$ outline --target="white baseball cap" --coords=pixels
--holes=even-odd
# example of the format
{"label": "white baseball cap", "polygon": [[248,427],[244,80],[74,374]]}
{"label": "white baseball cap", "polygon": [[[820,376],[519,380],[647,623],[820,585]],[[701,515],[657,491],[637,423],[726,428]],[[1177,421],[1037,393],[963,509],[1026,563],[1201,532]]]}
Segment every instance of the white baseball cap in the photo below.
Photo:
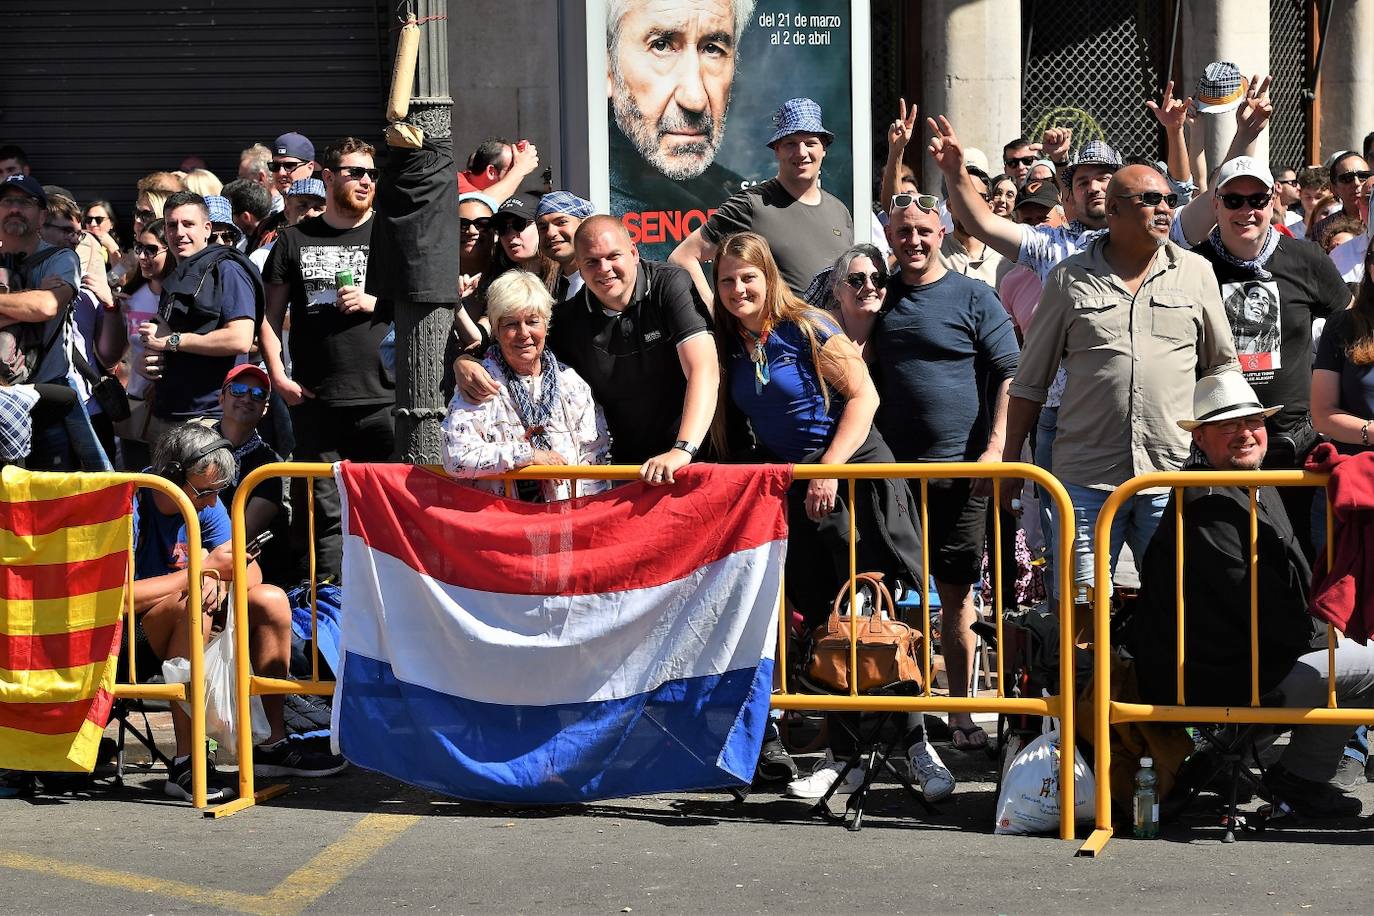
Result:
{"label": "white baseball cap", "polygon": [[1218,170],[1214,186],[1219,191],[1229,182],[1240,177],[1252,177],[1260,181],[1270,188],[1274,187],[1275,181],[1267,165],[1254,158],[1246,156],[1241,156],[1230,160],[1223,164]]}

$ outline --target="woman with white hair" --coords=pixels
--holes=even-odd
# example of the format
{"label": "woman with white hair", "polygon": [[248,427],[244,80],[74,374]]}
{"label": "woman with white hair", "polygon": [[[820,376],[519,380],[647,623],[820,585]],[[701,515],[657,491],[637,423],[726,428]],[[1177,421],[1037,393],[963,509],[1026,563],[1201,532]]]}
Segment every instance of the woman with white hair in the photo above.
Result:
{"label": "woman with white hair", "polygon": [[[545,346],[554,300],[539,277],[517,269],[499,276],[487,290],[487,315],[495,341],[482,362],[491,377],[503,384],[499,395],[479,405],[466,400],[460,389],[452,398],[444,424],[443,466],[451,476],[477,480],[529,465],[582,465],[607,463],[610,443],[603,412],[593,399],[589,386],[570,368],[562,365]],[[583,480],[547,480],[516,488],[519,495],[532,501],[553,501],[607,490],[609,481]],[[505,493],[503,482],[481,479],[475,485],[496,493]]]}

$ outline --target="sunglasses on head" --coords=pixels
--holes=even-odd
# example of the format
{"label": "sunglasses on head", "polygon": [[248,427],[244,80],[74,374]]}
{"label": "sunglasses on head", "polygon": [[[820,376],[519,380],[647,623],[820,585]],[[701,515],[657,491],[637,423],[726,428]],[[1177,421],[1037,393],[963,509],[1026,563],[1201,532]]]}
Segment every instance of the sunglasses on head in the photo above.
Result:
{"label": "sunglasses on head", "polygon": [[902,210],[914,205],[926,212],[935,212],[938,208],[939,201],[934,195],[924,194],[898,193],[892,197],[890,211]]}
{"label": "sunglasses on head", "polygon": [[267,389],[261,386],[240,382],[232,382],[225,386],[231,396],[236,397],[250,396],[254,401],[263,402],[267,401],[268,393]]}
{"label": "sunglasses on head", "polygon": [[1346,184],[1356,180],[1363,182],[1374,176],[1374,171],[1366,170],[1353,170],[1344,172],[1334,178],[1337,183]]}
{"label": "sunglasses on head", "polygon": [[307,163],[301,161],[271,161],[267,167],[268,171],[274,173],[281,171],[291,172],[296,170]]}
{"label": "sunglasses on head", "polygon": [[341,175],[353,180],[360,180],[365,176],[371,181],[377,181],[379,174],[379,170],[374,168],[368,168],[354,166],[350,167],[341,167],[335,170],[337,174]]}
{"label": "sunglasses on head", "polygon": [[1217,195],[1226,209],[1236,210],[1247,204],[1253,209],[1262,209],[1270,203],[1271,195],[1268,191],[1249,195],[1233,194],[1235,193]]}
{"label": "sunglasses on head", "polygon": [[1037,161],[1037,157],[1030,155],[1031,156],[1013,157],[1004,159],[1005,166],[1009,167],[1013,167],[1019,164],[1027,167],[1031,166]]}
{"label": "sunglasses on head", "polygon": [[140,208],[134,210],[133,214],[134,218],[146,224],[156,220],[156,214],[153,210]]}
{"label": "sunglasses on head", "polygon": [[88,215],[83,220],[83,225],[91,225],[100,226],[105,222],[106,218],[105,216]]}
{"label": "sunglasses on head", "polygon": [[465,218],[460,217],[460,231],[465,231],[471,228],[481,232],[488,230],[491,226],[492,217],[481,217],[473,219]]}
{"label": "sunglasses on head", "polygon": [[154,258],[161,252],[168,250],[164,247],[151,245],[136,245],[132,248],[138,258]]}
{"label": "sunglasses on head", "polygon": [[843,282],[857,292],[862,289],[866,281],[871,283],[874,288],[882,289],[887,278],[881,273],[875,271],[867,273],[859,272],[848,274]]}

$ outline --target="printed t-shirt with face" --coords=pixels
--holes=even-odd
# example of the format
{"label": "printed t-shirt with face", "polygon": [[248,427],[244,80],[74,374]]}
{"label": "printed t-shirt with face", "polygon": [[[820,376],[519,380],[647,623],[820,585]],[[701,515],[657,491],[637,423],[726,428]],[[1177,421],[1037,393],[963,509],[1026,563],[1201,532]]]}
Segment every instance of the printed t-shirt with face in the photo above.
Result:
{"label": "printed t-shirt with face", "polygon": [[622,312],[606,311],[587,286],[559,309],[550,329],[549,344],[560,361],[572,368],[588,383],[595,401],[603,407],[611,437],[611,453],[614,463],[637,464],[670,449],[677,436],[687,385],[676,347],[690,338],[710,331],[710,317],[686,271],[673,265],[640,260],[632,300]]}
{"label": "printed t-shirt with face", "polygon": [[791,195],[777,178],[773,178],[750,187],[721,203],[702,228],[702,237],[715,246],[730,234],[748,231],[762,235],[767,241],[785,282],[799,296],[803,294],[817,273],[831,265],[837,257],[853,244],[854,226],[852,215],[841,200],[821,188],[821,201],[814,205],[804,204]]}
{"label": "printed t-shirt with face", "polygon": [[[152,491],[142,489],[136,498],[133,516],[135,555],[135,579],[146,579],[186,569],[189,559],[189,549],[184,522],[179,511],[167,516],[156,508]],[[230,540],[231,533],[230,517],[218,497],[213,504],[197,512],[201,532],[201,547],[210,552]],[[153,469],[145,469],[144,473],[151,473]]]}
{"label": "printed t-shirt with face", "polygon": [[309,218],[281,232],[268,258],[263,278],[267,284],[286,283],[290,288],[291,329],[289,339],[293,379],[314,393],[319,402],[335,406],[354,406],[387,403],[394,401],[394,376],[383,365],[379,349],[392,321],[389,305],[381,299],[372,313],[343,314],[337,307],[337,272],[351,270],[355,286],[364,288],[374,216],[359,226],[337,230],[320,217]]}
{"label": "printed t-shirt with face", "polygon": [[1269,421],[1270,435],[1290,436],[1296,428],[1306,425],[1309,412],[1313,321],[1345,308],[1351,294],[1331,261],[1316,244],[1280,236],[1277,248],[1267,264],[1268,280],[1222,260],[1208,241],[1193,250],[1210,262],[1214,268],[1242,371],[1263,404],[1282,404],[1284,408]]}

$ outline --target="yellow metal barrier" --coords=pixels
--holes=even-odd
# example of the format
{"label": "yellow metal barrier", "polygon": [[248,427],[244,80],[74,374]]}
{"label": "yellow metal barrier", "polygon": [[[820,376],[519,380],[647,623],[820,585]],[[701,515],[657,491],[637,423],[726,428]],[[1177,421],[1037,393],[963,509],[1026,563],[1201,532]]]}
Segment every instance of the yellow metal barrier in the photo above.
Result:
{"label": "yellow metal barrier", "polygon": [[[1072,663],[1060,664],[1059,695],[1043,698],[1005,697],[1001,647],[1003,573],[999,537],[993,547],[993,603],[999,640],[997,697],[935,697],[931,691],[930,607],[927,583],[921,583],[924,647],[925,692],[912,697],[858,695],[856,677],[849,695],[822,696],[788,692],[786,672],[787,618],[780,598],[777,667],[782,673],[782,690],[772,696],[773,708],[843,712],[916,712],[933,711],[1051,716],[1060,718],[1066,742],[1074,733],[1074,672]],[[239,484],[231,509],[234,559],[234,611],[236,619],[240,761],[252,761],[249,703],[252,695],[297,693],[331,696],[335,683],[318,679],[318,654],[312,661],[313,677],[310,681],[253,676],[248,663],[245,506],[250,493],[264,480],[277,477],[313,479],[333,474],[330,464],[278,463],[260,466]],[[1003,479],[1032,480],[1050,493],[1056,506],[1059,555],[1070,556],[1073,534],[1071,501],[1059,481],[1043,469],[1023,463],[931,463],[925,464],[795,465],[794,479],[847,479],[850,505],[854,506],[856,481],[867,479],[919,479],[923,498],[930,479],[980,478],[993,480],[993,504],[997,506]],[[637,466],[582,466],[530,467],[494,477],[505,480],[584,479],[637,480]],[[286,790],[283,785],[257,790],[251,765],[240,765],[240,797],[207,812],[216,817],[232,814]],[[1060,754],[1061,839],[1074,839],[1074,754]],[[857,570],[855,515],[850,512],[850,605],[855,607]],[[922,498],[920,570],[929,570],[928,520]],[[1073,658],[1072,628],[1060,622],[1060,657]],[[1070,563],[1059,563],[1058,593],[1070,595]],[[856,670],[858,627],[851,627],[850,670]],[[312,574],[312,635],[318,625]],[[994,535],[1000,535],[1000,509],[994,521]],[[313,501],[308,500],[309,522],[313,533]],[[312,573],[315,547],[313,536],[309,547]]]}
{"label": "yellow metal barrier", "polygon": [[[131,699],[153,699],[189,702],[191,709],[191,757],[193,806],[200,809],[206,808],[205,702],[204,647],[202,640],[191,638],[189,700],[186,684],[140,684],[135,666],[135,639],[136,625],[133,598],[133,589],[136,546],[131,538],[128,573],[126,578],[124,631],[126,635],[129,683],[115,683],[113,690],[116,697]],[[201,537],[197,511],[181,487],[161,477],[139,473],[107,473],[111,481],[132,483],[137,487],[159,492],[175,503],[183,518],[186,528],[188,545],[200,545]],[[186,609],[191,634],[201,632],[202,610],[198,599],[200,582],[202,561],[199,550],[188,550],[188,599]],[[129,524],[132,530],[133,516],[131,512]]]}
{"label": "yellow metal barrier", "polygon": [[[1294,486],[1325,487],[1328,475],[1296,471],[1207,471],[1152,473],[1133,478],[1114,490],[1097,517],[1094,535],[1095,628],[1099,637],[1094,656],[1094,726],[1096,789],[1096,826],[1079,851],[1080,855],[1098,855],[1112,836],[1110,768],[1111,725],[1126,722],[1246,724],[1341,724],[1355,726],[1367,724],[1374,715],[1370,709],[1337,709],[1334,682],[1336,631],[1328,625],[1328,699],[1326,708],[1261,707],[1258,683],[1258,577],[1253,574],[1258,562],[1257,488],[1265,486]],[[1248,489],[1250,496],[1249,550],[1251,623],[1251,704],[1247,707],[1219,707],[1130,703],[1110,701],[1110,531],[1116,513],[1127,500],[1146,489],[1167,487],[1173,490],[1178,533],[1175,552],[1178,573],[1176,591],[1178,668],[1176,681],[1179,700],[1187,702],[1183,690],[1184,575],[1182,491],[1189,487],[1230,486]],[[1327,561],[1333,555],[1331,506],[1327,499]]]}

